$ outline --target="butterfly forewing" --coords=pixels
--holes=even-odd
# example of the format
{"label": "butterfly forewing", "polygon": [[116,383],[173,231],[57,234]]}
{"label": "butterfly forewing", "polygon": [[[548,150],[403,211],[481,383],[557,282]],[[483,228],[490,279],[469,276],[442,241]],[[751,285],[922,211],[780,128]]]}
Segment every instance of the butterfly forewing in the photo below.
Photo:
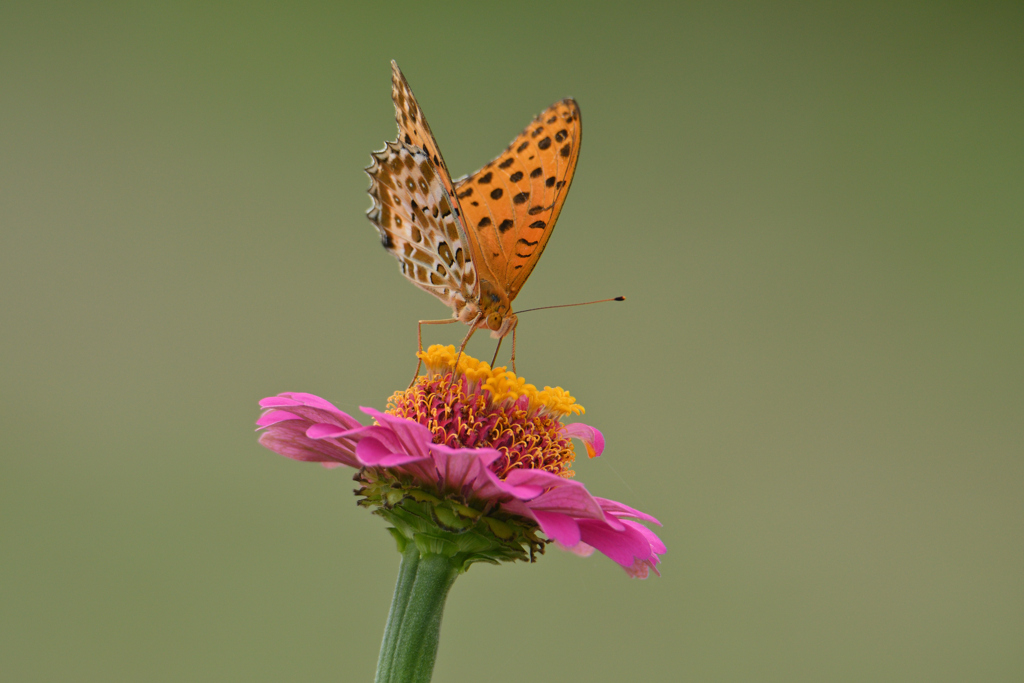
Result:
{"label": "butterfly forewing", "polygon": [[370,194],[374,202],[367,215],[380,232],[383,246],[398,259],[402,273],[417,286],[435,295],[458,312],[475,297],[476,277],[468,247],[465,243],[452,208],[452,202],[427,153],[418,147],[398,141],[387,143],[386,149],[373,154],[374,162],[367,170],[371,178]]}
{"label": "butterfly forewing", "polygon": [[[395,61],[392,60],[392,95],[399,132],[398,141],[418,147],[424,151],[438,171],[439,179],[449,194],[454,196],[453,182],[428,123],[405,78]],[[453,208],[458,209],[458,201]]]}
{"label": "butterfly forewing", "polygon": [[470,243],[476,240],[480,253],[473,255],[485,261],[511,300],[516,296],[537,262],[550,236],[571,184],[579,153],[581,138],[580,111],[574,100],[566,99],[553,105],[536,117],[505,151],[478,171],[454,182]]}

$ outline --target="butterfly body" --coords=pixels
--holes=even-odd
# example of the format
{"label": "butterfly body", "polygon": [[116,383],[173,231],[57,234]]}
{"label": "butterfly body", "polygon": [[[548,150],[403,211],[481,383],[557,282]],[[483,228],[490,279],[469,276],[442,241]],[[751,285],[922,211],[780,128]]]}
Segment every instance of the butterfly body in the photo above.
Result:
{"label": "butterfly body", "polygon": [[535,266],[549,238],[568,191],[578,158],[581,135],[579,108],[571,98],[559,101],[537,116],[505,151],[478,171],[453,181],[428,125],[401,71],[392,61],[392,93],[399,133],[397,139],[375,154],[368,170],[373,204],[367,215],[380,233],[383,246],[398,260],[402,274],[414,284],[435,296],[452,309],[453,318],[475,329],[489,329],[492,337],[501,339],[516,328],[517,320],[511,304]]}

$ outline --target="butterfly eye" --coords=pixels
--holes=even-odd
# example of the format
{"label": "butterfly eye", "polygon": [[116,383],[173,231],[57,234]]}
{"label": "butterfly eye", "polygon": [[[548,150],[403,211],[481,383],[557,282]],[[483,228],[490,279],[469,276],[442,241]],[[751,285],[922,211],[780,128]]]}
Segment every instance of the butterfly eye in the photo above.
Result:
{"label": "butterfly eye", "polygon": [[502,324],[502,316],[497,312],[492,312],[487,319],[488,328],[495,331],[500,329]]}

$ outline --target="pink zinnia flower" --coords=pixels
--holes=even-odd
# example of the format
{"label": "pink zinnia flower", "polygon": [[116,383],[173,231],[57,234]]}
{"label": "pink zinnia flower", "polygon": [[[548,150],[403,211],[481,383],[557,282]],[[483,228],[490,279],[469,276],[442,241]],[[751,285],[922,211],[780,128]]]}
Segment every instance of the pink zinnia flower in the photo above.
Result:
{"label": "pink zinnia flower", "polygon": [[571,395],[558,387],[539,390],[514,374],[462,354],[452,378],[456,355],[454,347],[433,346],[421,355],[428,370],[408,389],[391,395],[386,413],[362,407],[375,423],[366,426],[320,397],[302,393],[283,393],[259,402],[266,411],[256,423],[264,431],[259,440],[267,448],[292,459],[355,468],[361,503],[389,521],[401,551],[412,541],[423,551],[443,554],[461,563],[463,570],[476,561],[532,560],[549,540],[583,556],[597,549],[625,568],[631,576],[645,578],[657,566],[666,546],[642,521],[661,525],[655,518],[619,502],[592,496],[583,484],[572,479],[573,438],[583,441],[591,458],[601,455],[605,442],[599,430],[581,423],[562,424],[563,417],[584,412]]}

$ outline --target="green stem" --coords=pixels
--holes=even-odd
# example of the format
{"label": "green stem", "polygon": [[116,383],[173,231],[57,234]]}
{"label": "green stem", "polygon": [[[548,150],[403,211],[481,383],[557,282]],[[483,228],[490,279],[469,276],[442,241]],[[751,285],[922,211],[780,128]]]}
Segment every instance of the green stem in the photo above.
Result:
{"label": "green stem", "polygon": [[440,629],[445,599],[458,573],[447,557],[435,554],[421,555],[416,543],[409,542],[404,552],[379,657],[375,683],[429,683],[438,649]]}

